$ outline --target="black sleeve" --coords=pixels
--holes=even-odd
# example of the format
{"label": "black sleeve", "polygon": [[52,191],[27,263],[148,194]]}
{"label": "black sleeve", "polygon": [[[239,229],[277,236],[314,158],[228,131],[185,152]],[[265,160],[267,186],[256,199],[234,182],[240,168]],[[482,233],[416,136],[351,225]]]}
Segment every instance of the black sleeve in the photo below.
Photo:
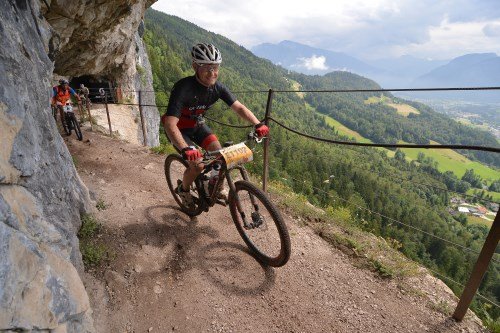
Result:
{"label": "black sleeve", "polygon": [[176,83],[172,89],[167,108],[166,115],[169,116],[173,116],[179,118],[180,118],[181,114],[181,111],[184,105],[184,102],[183,89],[177,84]]}
{"label": "black sleeve", "polygon": [[221,83],[220,84],[220,97],[229,107],[237,100],[235,96],[231,93],[227,87]]}

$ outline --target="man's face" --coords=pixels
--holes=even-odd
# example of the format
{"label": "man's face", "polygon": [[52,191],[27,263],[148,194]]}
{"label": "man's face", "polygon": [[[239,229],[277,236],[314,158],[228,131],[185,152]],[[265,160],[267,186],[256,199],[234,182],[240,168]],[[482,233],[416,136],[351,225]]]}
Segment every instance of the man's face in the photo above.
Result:
{"label": "man's face", "polygon": [[206,64],[202,65],[194,64],[194,68],[196,72],[198,78],[201,83],[207,87],[212,86],[216,83],[218,77],[219,69],[220,65],[216,64]]}

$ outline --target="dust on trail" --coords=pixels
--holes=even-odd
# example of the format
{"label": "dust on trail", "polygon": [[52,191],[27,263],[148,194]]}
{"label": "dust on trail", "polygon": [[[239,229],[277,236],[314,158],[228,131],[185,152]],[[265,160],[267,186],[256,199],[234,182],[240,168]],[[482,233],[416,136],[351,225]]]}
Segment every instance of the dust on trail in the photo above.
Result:
{"label": "dust on trail", "polygon": [[[460,324],[438,311],[424,292],[410,292],[402,288],[397,280],[385,280],[368,270],[355,267],[348,256],[332,247],[307,227],[301,226],[289,216],[283,215],[292,239],[292,256],[286,266],[277,269],[261,266],[252,256],[234,226],[228,208],[216,206],[193,222],[179,210],[168,190],[163,171],[164,156],[151,153],[148,149],[84,130],[84,139],[82,143],[71,137],[65,139],[76,164],[80,176],[91,192],[95,200],[101,199],[109,207],[95,214],[106,226],[100,239],[113,253],[113,259],[105,265],[85,273],[84,280],[93,307],[95,324],[98,332],[300,332],[484,332],[480,325],[468,317]],[[430,294],[448,300],[450,295],[440,291],[439,286],[428,285]],[[457,303],[450,303],[451,311]]]}

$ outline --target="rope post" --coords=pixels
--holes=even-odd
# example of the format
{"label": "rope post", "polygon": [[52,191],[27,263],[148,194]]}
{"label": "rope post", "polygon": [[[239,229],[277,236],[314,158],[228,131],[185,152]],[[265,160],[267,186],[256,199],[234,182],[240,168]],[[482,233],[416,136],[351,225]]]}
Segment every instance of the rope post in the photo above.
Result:
{"label": "rope post", "polygon": [[77,106],[78,112],[78,120],[81,124],[82,120],[82,114],[83,114],[82,110],[82,106],[80,102],[77,103],[78,108]]}
{"label": "rope post", "polygon": [[143,136],[143,145],[146,146],[147,144],[147,134],[146,129],[143,112],[142,105],[142,92],[140,89],[138,92],[139,108],[139,110],[142,128]]}
{"label": "rope post", "polygon": [[[269,172],[269,140],[267,137],[264,141],[263,160],[263,191],[267,193],[267,183]],[[272,106],[272,102],[274,93],[273,89],[269,89],[268,97],[266,107],[264,122],[266,126],[269,126],[269,117],[271,112]]]}
{"label": "rope post", "polygon": [[110,135],[112,138],[112,130],[110,118],[108,106],[108,103],[107,94],[104,95],[105,99],[105,105],[107,116],[109,128]]}
{"label": "rope post", "polygon": [[90,104],[89,104],[90,102],[88,96],[86,98],[86,106],[88,113],[89,121],[91,129],[92,132],[93,130],[93,126],[91,113],[90,108]]}
{"label": "rope post", "polygon": [[458,321],[461,321],[464,317],[481,282],[498,244],[500,237],[500,213],[497,212],[495,219],[486,239],[482,249],[474,267],[468,282],[465,287],[461,297],[453,315],[453,318]]}

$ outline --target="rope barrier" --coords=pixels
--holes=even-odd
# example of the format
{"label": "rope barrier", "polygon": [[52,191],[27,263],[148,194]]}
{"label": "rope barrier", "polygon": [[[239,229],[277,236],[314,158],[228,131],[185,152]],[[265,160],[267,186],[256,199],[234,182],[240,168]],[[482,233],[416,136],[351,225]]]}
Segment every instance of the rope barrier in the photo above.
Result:
{"label": "rope barrier", "polygon": [[[334,144],[356,146],[376,147],[383,148],[407,148],[436,149],[459,149],[485,151],[489,152],[500,153],[500,148],[494,147],[473,146],[463,145],[434,145],[412,144],[388,144],[366,143],[344,141],[327,139],[303,133],[293,129],[273,118],[269,116],[272,100],[273,92],[297,93],[324,92],[334,93],[375,92],[391,92],[434,91],[460,91],[473,90],[477,91],[494,90],[500,90],[500,87],[464,87],[462,88],[422,88],[400,89],[349,89],[327,90],[320,91],[314,90],[282,90],[256,91],[247,91],[244,93],[254,93],[269,92],[268,99],[268,104],[266,108],[266,116],[264,120],[266,124],[270,121],[274,121],[277,125],[291,132],[303,137],[318,141]],[[461,249],[464,251],[480,255],[478,261],[481,260],[482,254],[470,248],[438,236],[419,228],[413,226],[367,208],[351,203],[347,200],[336,195],[338,199],[348,203],[358,209],[366,211],[373,215],[379,216],[389,222],[389,226],[393,222]],[[253,125],[244,126],[227,124],[211,118],[205,117],[208,120],[224,126],[235,128],[249,128]],[[118,105],[139,106],[145,106],[161,108],[166,106],[130,103],[113,103]],[[266,160],[267,154],[265,153],[264,159],[265,169],[263,181],[264,189],[266,188],[266,179],[268,172],[268,166]],[[473,293],[487,301],[498,307],[498,305],[478,293],[474,289]],[[331,194],[319,188],[313,186],[311,187],[317,191],[325,193],[327,197],[332,198]],[[412,182],[421,185],[436,188],[440,190],[449,191],[431,185]],[[491,262],[498,263],[500,262],[494,257],[495,253],[492,253]],[[473,274],[485,273],[475,268]],[[139,92],[131,90],[123,90],[120,92]],[[464,316],[457,315],[456,319],[460,320]],[[117,91],[117,89],[107,88],[108,91]],[[466,300],[466,307],[469,307],[470,301]],[[300,181],[291,176],[289,177],[295,181]],[[140,92],[156,92],[144,90]],[[305,179],[301,182],[305,186]],[[478,288],[474,286],[469,288]],[[490,238],[490,234],[486,241]]]}
{"label": "rope barrier", "polygon": [[[363,92],[361,93],[372,92],[403,92],[444,91],[475,91],[496,90],[500,90],[500,86],[492,86],[490,87],[454,87],[432,88],[408,88],[366,89],[342,89],[320,90],[272,90],[276,93],[346,93]],[[246,90],[244,91],[233,91],[233,93],[268,93],[268,90]],[[170,91],[141,90],[143,92],[160,92],[169,93]],[[118,88],[102,88],[109,91],[114,91],[118,90]],[[121,92],[138,92],[139,90],[121,90]],[[97,90],[101,89],[101,88],[87,88],[90,90]]]}
{"label": "rope barrier", "polygon": [[[447,276],[433,270],[427,267],[425,268],[434,274],[440,276],[440,277],[450,281],[459,286],[463,289],[466,287],[462,284]],[[492,305],[496,307],[500,308],[500,305],[497,304],[493,301],[482,295],[478,292],[475,294]]]}
{"label": "rope barrier", "polygon": [[268,117],[269,120],[273,121],[277,124],[285,129],[298,135],[312,139],[318,141],[341,145],[364,146],[371,147],[394,148],[414,148],[437,149],[461,149],[474,150],[487,151],[491,152],[500,153],[500,148],[477,146],[453,145],[433,145],[411,144],[385,144],[369,143],[351,142],[335,140],[327,139],[314,136],[299,132],[287,126],[282,123],[271,117]]}
{"label": "rope barrier", "polygon": [[376,89],[344,89],[322,90],[274,90],[274,92],[284,92],[289,93],[293,92],[295,93],[299,92],[304,93],[318,92],[325,93],[323,92],[334,93],[338,93],[361,92],[389,92],[393,91],[397,92],[426,91],[465,91],[469,90],[473,91],[482,90],[500,90],[500,87],[494,86],[492,87],[458,87],[436,88],[414,88]]}
{"label": "rope barrier", "polygon": [[[355,204],[351,203],[350,204],[359,209],[367,211],[373,215],[377,215],[384,218],[388,219],[388,220],[404,226],[432,237],[452,245],[468,252],[473,253],[479,255],[479,252],[467,247],[435,235],[426,231],[410,225],[390,217],[377,212],[375,212],[365,207],[359,206]],[[332,198],[331,194],[319,188],[312,186],[312,188],[327,195],[328,197]],[[293,180],[304,183],[306,181],[297,179],[292,176],[288,176]],[[338,199],[347,203],[349,203],[348,200],[341,197],[337,195]],[[500,263],[497,259],[493,258],[491,260],[497,263]]]}
{"label": "rope barrier", "polygon": [[[476,200],[492,203],[500,204],[500,201],[495,201],[468,194],[455,191],[444,188],[439,187],[434,185],[417,182],[404,178],[396,176],[398,175],[391,174],[390,177],[418,185],[424,186],[445,192],[454,193],[466,197],[473,199],[478,199]],[[382,177],[387,177],[384,175],[380,172],[373,170],[369,170],[358,167],[353,165],[349,167],[351,167],[358,170],[371,173],[375,173]],[[285,146],[275,142],[276,141],[272,141],[272,145],[281,146],[279,147],[285,148]]]}

